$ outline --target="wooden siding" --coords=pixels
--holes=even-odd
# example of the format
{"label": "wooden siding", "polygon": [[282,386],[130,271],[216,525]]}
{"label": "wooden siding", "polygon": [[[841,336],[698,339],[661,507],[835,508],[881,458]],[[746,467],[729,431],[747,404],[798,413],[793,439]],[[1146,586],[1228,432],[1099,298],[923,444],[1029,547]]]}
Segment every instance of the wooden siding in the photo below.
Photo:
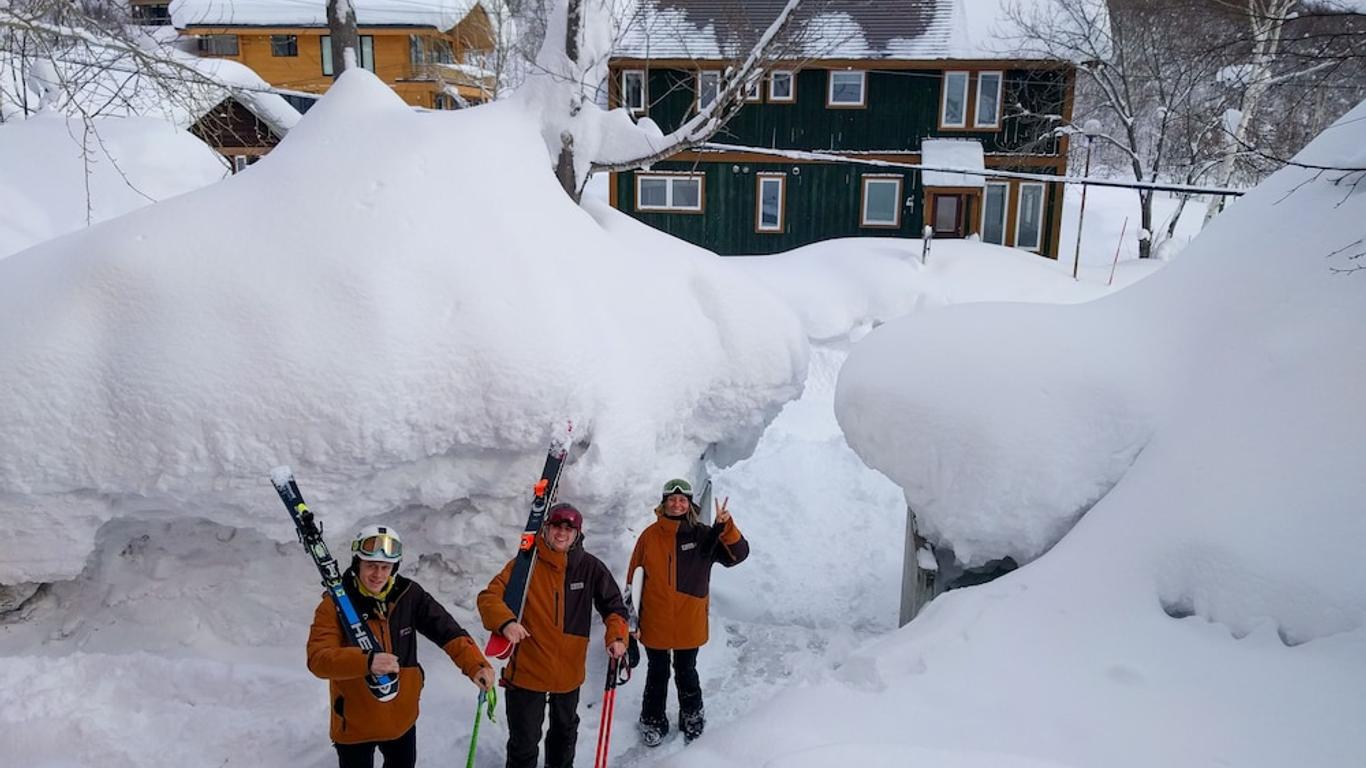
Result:
{"label": "wooden siding", "polygon": [[[941,70],[869,70],[866,87],[866,107],[855,109],[826,107],[829,70],[809,68],[797,72],[794,103],[768,103],[766,88],[763,102],[749,102],[716,137],[715,141],[770,148],[863,151],[919,151],[921,140],[945,135],[939,128],[942,75]],[[692,115],[695,96],[695,70],[654,67],[647,71],[648,115],[667,133]],[[1003,69],[1004,77],[1002,105],[1020,104],[1032,115],[1061,113],[1066,105],[1067,72],[1060,70]],[[1010,117],[1007,113],[999,130],[952,130],[953,137],[981,140],[986,153],[1030,151],[1034,155],[1056,156],[1061,147],[1048,135],[1055,123],[1039,117]],[[620,69],[613,69],[613,103],[619,103]],[[940,66],[955,69],[963,68],[956,62]]]}
{"label": "wooden siding", "polygon": [[[235,60],[251,68],[272,86],[314,93],[324,93],[333,81],[332,76],[323,74],[321,40],[327,29],[310,27],[248,28],[191,27],[183,31],[188,35],[231,34],[238,37],[239,55],[215,57]],[[373,37],[374,72],[380,79],[391,86],[405,102],[414,106],[432,108],[440,85],[430,65],[413,66],[410,45],[410,35],[451,40],[455,60],[460,62],[470,46],[469,37],[479,41],[488,36],[479,23],[468,18],[448,34],[441,34],[430,28],[360,28],[359,35]],[[297,56],[276,56],[272,55],[271,36],[288,34],[297,37]],[[481,97],[477,89],[470,87],[468,77],[452,71],[448,81],[468,100],[478,101]]]}
{"label": "wooden siding", "polygon": [[[614,206],[650,226],[723,255],[746,255],[776,253],[827,239],[843,237],[887,237],[920,238],[926,218],[928,199],[918,172],[856,164],[826,163],[778,163],[769,158],[767,162],[656,162],[653,173],[683,172],[703,174],[706,208],[703,214],[635,210],[635,173],[614,174],[608,188]],[[903,178],[901,220],[897,228],[861,226],[863,176],[899,175]],[[756,232],[755,213],[758,204],[756,176],[769,173],[785,173],[783,232]],[[1040,255],[1057,259],[1063,184],[1047,182],[1043,212]],[[1011,180],[1007,198],[1007,244],[1013,242],[1017,215],[1019,182]],[[972,190],[965,226],[969,233],[980,232],[981,204],[980,190]],[[1007,168],[1039,172],[1038,168]]]}
{"label": "wooden siding", "polygon": [[[680,238],[725,255],[776,253],[828,238],[861,236],[918,237],[922,223],[920,206],[902,210],[899,228],[868,228],[860,226],[861,177],[866,174],[885,175],[889,170],[858,165],[754,163],[694,163],[660,162],[651,167],[654,172],[693,172],[705,175],[706,211],[703,215],[636,211],[634,172],[621,173],[614,186],[618,207],[641,221]],[[783,232],[756,232],[755,215],[758,203],[756,175],[762,173],[785,173]],[[903,176],[902,197],[918,201],[922,195],[917,173],[906,171]]]}

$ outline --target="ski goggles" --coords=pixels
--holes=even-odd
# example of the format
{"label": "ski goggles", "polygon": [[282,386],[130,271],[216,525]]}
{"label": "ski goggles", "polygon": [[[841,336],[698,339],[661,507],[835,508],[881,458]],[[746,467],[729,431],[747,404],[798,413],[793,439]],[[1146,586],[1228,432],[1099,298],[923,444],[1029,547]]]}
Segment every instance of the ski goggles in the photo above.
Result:
{"label": "ski goggles", "polygon": [[692,497],[693,493],[691,485],[687,481],[680,479],[676,479],[668,482],[663,486],[662,496],[667,496],[675,494],[682,494],[690,498]]}
{"label": "ski goggles", "polygon": [[400,540],[390,534],[381,534],[366,538],[353,544],[353,552],[372,556],[381,555],[388,558],[396,559],[402,557],[402,544]]}

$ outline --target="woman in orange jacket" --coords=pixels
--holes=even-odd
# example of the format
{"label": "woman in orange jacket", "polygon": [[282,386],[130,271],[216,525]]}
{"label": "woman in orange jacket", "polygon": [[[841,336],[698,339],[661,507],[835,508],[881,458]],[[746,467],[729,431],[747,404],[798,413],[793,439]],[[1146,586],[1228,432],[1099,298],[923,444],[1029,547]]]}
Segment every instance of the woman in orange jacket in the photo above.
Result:
{"label": "woman in orange jacket", "polygon": [[480,615],[486,629],[499,633],[515,646],[502,675],[508,729],[507,768],[535,768],[547,704],[550,712],[546,741],[546,768],[573,768],[579,720],[577,709],[580,688],[584,680],[592,611],[596,608],[605,626],[604,640],[610,657],[619,658],[626,652],[627,627],[626,612],[619,587],[604,563],[582,549],[582,516],[572,504],[555,503],[535,541],[536,560],[526,592],[521,620],[506,606],[503,596],[516,559],[509,562],[476,599]]}
{"label": "woman in orange jacket", "polygon": [[[371,768],[376,747],[383,756],[385,768],[411,768],[416,762],[415,726],[424,676],[417,659],[417,634],[421,634],[442,648],[459,669],[483,691],[494,686],[494,672],[472,639],[443,606],[416,582],[396,574],[404,553],[399,535],[387,526],[371,525],[362,530],[352,542],[353,559],[342,582],[354,606],[380,646],[370,654],[355,645],[344,628],[331,596],[325,594],[317,607],[307,643],[307,667],[313,674],[329,681],[331,708],[330,735],[338,754],[340,768]],[[394,700],[379,702],[364,682],[366,675],[397,675],[400,689]]]}
{"label": "woman in orange jacket", "polygon": [[706,724],[700,682],[696,669],[697,650],[708,641],[709,582],[713,565],[734,566],[749,556],[749,545],[735,525],[727,507],[728,498],[716,504],[714,525],[706,526],[699,522],[700,509],[692,499],[692,488],[686,480],[672,479],[663,485],[660,505],[654,509],[658,519],[640,534],[628,567],[628,591],[638,567],[644,568],[644,582],[639,613],[639,640],[646,650],[648,666],[639,727],[643,743],[653,747],[661,743],[669,728],[665,710],[671,663],[679,701],[679,728],[688,742],[700,736]]}

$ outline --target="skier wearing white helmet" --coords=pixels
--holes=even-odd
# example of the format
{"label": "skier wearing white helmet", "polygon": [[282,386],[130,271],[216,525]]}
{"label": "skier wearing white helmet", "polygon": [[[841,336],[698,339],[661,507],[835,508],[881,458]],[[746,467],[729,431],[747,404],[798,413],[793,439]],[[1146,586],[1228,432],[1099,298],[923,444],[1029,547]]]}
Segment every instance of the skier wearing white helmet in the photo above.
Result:
{"label": "skier wearing white helmet", "polygon": [[[397,573],[405,553],[398,532],[386,525],[370,525],[362,529],[351,542],[352,563],[343,576],[343,584],[361,618],[367,623],[380,648],[368,654],[355,644],[343,626],[331,597],[325,593],[315,613],[307,645],[308,670],[329,682],[331,717],[330,735],[337,751],[340,768],[371,768],[376,747],[384,757],[384,768],[409,768],[416,763],[415,727],[424,675],[418,665],[416,636],[421,634],[442,648],[459,669],[483,691],[496,684],[493,670],[472,639],[443,606],[416,582]],[[398,675],[399,694],[388,702],[379,702],[366,686],[366,675]]]}

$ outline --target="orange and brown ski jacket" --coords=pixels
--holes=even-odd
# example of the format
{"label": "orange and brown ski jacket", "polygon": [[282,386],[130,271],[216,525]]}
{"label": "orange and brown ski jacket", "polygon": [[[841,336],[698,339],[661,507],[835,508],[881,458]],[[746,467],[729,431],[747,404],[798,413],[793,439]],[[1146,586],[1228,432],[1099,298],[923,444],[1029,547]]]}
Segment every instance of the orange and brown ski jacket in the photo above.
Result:
{"label": "orange and brown ski jacket", "polygon": [[655,509],[658,520],[643,531],[638,539],[629,563],[627,589],[637,567],[643,567],[645,579],[639,611],[639,641],[648,648],[660,650],[700,648],[708,639],[709,582],[713,565],[717,563],[729,568],[743,561],[749,555],[749,545],[732,520],[712,526],[691,523],[685,518],[670,518],[664,515],[662,506]]}
{"label": "orange and brown ski jacket", "polygon": [[394,740],[405,734],[417,722],[418,704],[425,674],[417,659],[417,637],[418,633],[440,646],[466,676],[472,678],[481,668],[490,666],[470,636],[440,603],[415,582],[399,575],[383,600],[362,595],[356,587],[354,571],[348,570],[342,579],[356,609],[366,623],[382,651],[396,655],[400,664],[398,696],[387,702],[381,702],[370,692],[364,679],[370,668],[370,655],[356,646],[346,630],[330,595],[325,594],[316,609],[307,644],[307,667],[314,675],[328,680],[331,700],[331,740],[339,744]]}
{"label": "orange and brown ski jacket", "polygon": [[[581,548],[582,535],[567,553],[555,552],[539,534],[536,538],[536,560],[528,586],[520,622],[529,634],[515,649],[502,674],[504,683],[520,688],[539,692],[566,693],[579,688],[584,680],[592,611],[595,607],[605,623],[605,644],[627,640],[626,613],[620,590],[610,572],[602,562]],[[504,602],[504,592],[516,559],[508,563],[477,598],[478,609],[486,630],[498,632],[517,618]]]}

